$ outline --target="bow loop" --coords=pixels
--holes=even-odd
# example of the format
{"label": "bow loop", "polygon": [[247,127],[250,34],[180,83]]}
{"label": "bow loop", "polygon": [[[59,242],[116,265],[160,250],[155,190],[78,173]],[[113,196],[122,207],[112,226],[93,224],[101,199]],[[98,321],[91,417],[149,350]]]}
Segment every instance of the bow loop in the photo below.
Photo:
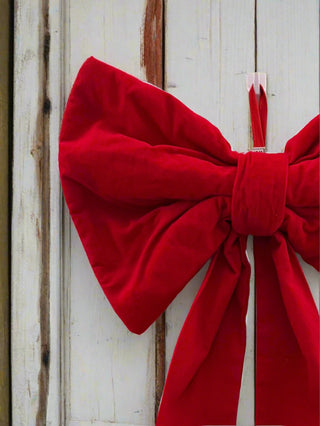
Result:
{"label": "bow loop", "polygon": [[257,152],[247,152],[249,153],[239,155],[237,173],[233,189],[232,204],[232,223],[234,230],[240,234],[248,235],[263,236],[272,235],[281,225],[284,217],[288,168],[288,162],[286,154],[269,154]]}
{"label": "bow loop", "polygon": [[309,122],[309,123],[287,142],[285,150],[289,160],[288,179],[286,198],[286,210],[284,220],[280,230],[287,235],[288,240],[296,252],[300,254],[305,261],[319,270],[319,243],[320,231],[319,227],[320,223],[319,218],[319,152],[320,148],[319,139],[319,114]]}

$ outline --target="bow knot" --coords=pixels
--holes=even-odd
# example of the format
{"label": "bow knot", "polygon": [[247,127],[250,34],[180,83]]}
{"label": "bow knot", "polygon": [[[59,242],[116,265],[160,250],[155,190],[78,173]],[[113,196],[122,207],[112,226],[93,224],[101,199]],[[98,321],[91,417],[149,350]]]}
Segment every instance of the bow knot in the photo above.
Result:
{"label": "bow knot", "polygon": [[270,154],[258,152],[249,152],[244,154],[239,154],[237,170],[233,191],[232,204],[232,223],[234,230],[240,234],[260,236],[270,236],[278,229],[283,221],[285,209],[287,179],[288,171],[288,162],[287,155],[283,153],[277,154]]}

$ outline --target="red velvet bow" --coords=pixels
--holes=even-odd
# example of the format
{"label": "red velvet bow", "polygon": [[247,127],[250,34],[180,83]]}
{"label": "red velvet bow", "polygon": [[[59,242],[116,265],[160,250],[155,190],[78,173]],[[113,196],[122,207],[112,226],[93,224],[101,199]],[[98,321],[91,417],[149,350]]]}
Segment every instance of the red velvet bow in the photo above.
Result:
{"label": "red velvet bow", "polygon": [[319,269],[319,115],[312,120],[286,144],[284,153],[272,154],[254,152],[240,153],[233,151],[218,129],[209,122],[193,112],[168,93],[93,58],[89,58],[80,69],[68,100],[61,129],[59,161],[63,190],[73,220],[97,278],[114,309],[131,331],[141,333],[148,328],[206,262],[212,258],[208,271],[185,322],[173,355],[156,424],[162,426],[235,425],[246,340],[246,316],[248,299],[250,268],[245,251],[248,234],[254,234],[254,245],[257,311],[256,404],[256,425],[319,426],[319,314],[294,251],[299,253],[305,261]]}

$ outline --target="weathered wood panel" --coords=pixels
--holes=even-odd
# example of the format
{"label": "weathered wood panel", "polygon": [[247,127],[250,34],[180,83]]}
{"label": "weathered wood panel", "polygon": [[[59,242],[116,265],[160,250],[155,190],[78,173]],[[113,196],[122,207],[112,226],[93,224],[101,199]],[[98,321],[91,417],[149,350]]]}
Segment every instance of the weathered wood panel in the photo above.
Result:
{"label": "weathered wood panel", "polygon": [[10,2],[7,0],[1,0],[0,3],[0,248],[1,246],[0,255],[0,425],[4,426],[9,424],[10,414],[10,371],[9,350],[10,314],[9,310],[10,304],[9,279],[9,261],[8,257],[9,241],[8,201],[8,148],[11,141],[11,120],[10,116],[11,100],[10,77],[9,73],[11,70],[11,54],[10,35],[11,17]]}
{"label": "weathered wood panel", "polygon": [[[168,367],[178,334],[208,265],[203,268],[169,308],[166,314],[167,335],[164,343],[164,318],[142,336],[132,335],[115,315],[95,279],[61,197],[57,161],[59,128],[64,105],[77,71],[84,60],[91,55],[166,89],[219,127],[234,149],[247,151],[251,137],[248,98],[245,82],[245,73],[257,70],[267,72],[269,112],[267,144],[269,152],[283,150],[285,141],[318,112],[319,91],[318,74],[318,0],[270,2],[247,0],[241,2],[210,0],[193,1],[189,0],[131,0],[79,1],[42,0],[38,2],[16,0],[15,4],[14,143],[12,266],[12,380],[13,424],[42,424],[79,426],[96,425],[152,425],[162,386],[164,374],[164,348]],[[237,425],[254,425],[254,279],[252,275],[248,317],[248,341]],[[317,279],[311,268],[303,264],[315,298]],[[252,240],[248,239],[248,255],[252,263]]]}
{"label": "weathered wood panel", "polygon": [[[47,425],[60,423],[60,287],[60,192],[57,162],[57,137],[60,120],[60,44],[59,33],[61,24],[60,19],[59,1],[42,0],[36,3],[29,1],[16,1],[14,23],[14,139],[12,241],[12,336],[11,344],[12,352],[12,421],[14,425],[27,424]],[[52,39],[54,43],[51,50]]]}
{"label": "weathered wood panel", "polygon": [[[108,302],[94,276],[74,227],[70,226],[70,233],[65,233],[65,243],[70,256],[63,261],[70,263],[69,277],[65,277],[64,285],[66,293],[66,320],[64,325],[65,345],[66,350],[65,373],[66,424],[82,424],[82,422],[108,422],[149,425],[154,422],[155,363],[154,326],[141,336],[132,335],[117,317]],[[157,28],[162,11],[157,8],[157,2],[134,1],[100,1],[82,2],[70,0],[65,9],[66,34],[65,43],[65,97],[69,93],[71,84],[81,64],[87,57],[92,55],[139,77],[144,79],[149,78],[153,84],[161,85],[162,78],[161,43],[156,45],[153,52],[154,31],[162,31]]]}

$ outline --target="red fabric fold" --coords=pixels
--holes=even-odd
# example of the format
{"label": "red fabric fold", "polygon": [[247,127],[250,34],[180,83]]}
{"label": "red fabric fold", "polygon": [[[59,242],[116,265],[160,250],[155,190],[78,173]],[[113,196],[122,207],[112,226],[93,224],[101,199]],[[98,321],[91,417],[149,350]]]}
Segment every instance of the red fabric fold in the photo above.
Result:
{"label": "red fabric fold", "polygon": [[[249,289],[250,266],[247,260],[245,251],[246,237],[239,236],[231,229],[229,234],[213,258],[203,283],[197,295],[185,322],[176,346],[170,366],[157,421],[157,426],[192,425],[232,425],[236,424],[237,411],[246,338],[246,327],[245,320],[247,308]],[[188,355],[192,351],[192,356]]]}
{"label": "red fabric fold", "polygon": [[[209,269],[180,334],[169,371],[157,421],[157,426],[235,425],[245,348],[245,318],[247,309],[250,269],[245,253],[247,234],[253,231],[257,293],[257,355],[256,424],[275,424],[315,426],[319,423],[318,384],[319,352],[319,316],[294,251],[315,267],[319,266],[319,115],[287,143],[284,153],[275,155],[260,153],[239,154],[233,151],[218,129],[167,93],[94,58],[89,58],[80,69],[68,99],[60,133],[59,163],[62,187],[69,210],[98,281],[113,307],[130,330],[140,334],[150,326],[201,267],[211,258]],[[264,139],[266,128],[266,109],[260,104],[260,127]],[[255,187],[247,187],[252,181],[255,176]]]}

